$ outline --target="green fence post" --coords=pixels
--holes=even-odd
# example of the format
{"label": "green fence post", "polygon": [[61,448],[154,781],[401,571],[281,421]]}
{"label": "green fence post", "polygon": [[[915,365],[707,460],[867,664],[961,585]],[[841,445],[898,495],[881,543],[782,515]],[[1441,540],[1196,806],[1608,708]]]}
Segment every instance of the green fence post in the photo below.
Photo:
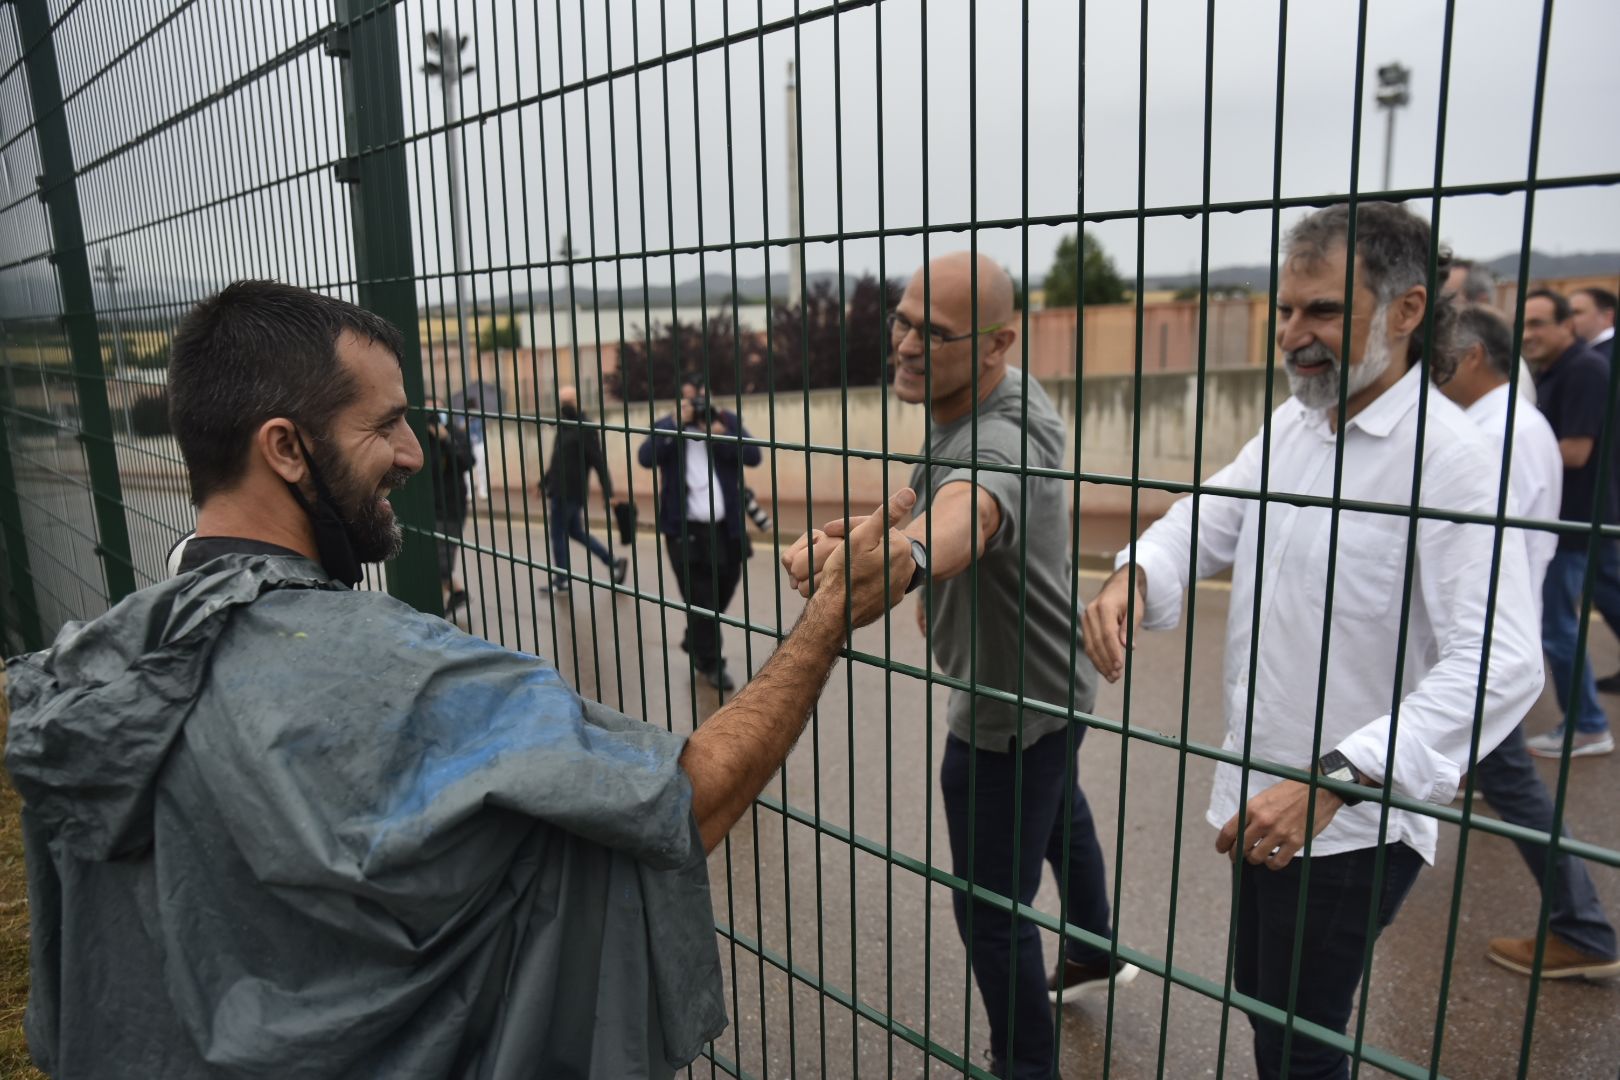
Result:
{"label": "green fence post", "polygon": [[[337,22],[327,38],[327,53],[341,60],[345,127],[349,158],[339,166],[339,179],[349,183],[360,306],[391,320],[404,337],[403,376],[408,400],[419,407],[424,401],[412,241],[407,207],[411,205],[407,178],[400,62],[395,6],[392,0],[337,0]],[[436,614],[444,612],[435,550],[432,481],[425,468],[415,481],[389,496],[406,533],[405,551],[391,563],[386,581],[389,592],[420,610]],[[409,419],[424,448],[429,444],[419,409]]]}
{"label": "green fence post", "polygon": [[15,626],[23,650],[31,651],[43,648],[44,642],[28,555],[27,540],[9,444],[8,417],[12,404],[4,388],[0,386],[0,533],[6,550],[8,587],[0,595],[0,608],[9,609],[8,615],[0,616],[0,644],[7,653],[14,647],[6,632]]}
{"label": "green fence post", "polygon": [[51,260],[56,267],[62,304],[62,323],[69,350],[81,421],[79,438],[84,448],[98,535],[97,553],[103,565],[109,603],[116,603],[136,588],[92,290],[89,262],[76,186],[72,148],[64,108],[47,0],[16,0],[15,9],[41,164],[40,196],[46,207],[52,238]]}

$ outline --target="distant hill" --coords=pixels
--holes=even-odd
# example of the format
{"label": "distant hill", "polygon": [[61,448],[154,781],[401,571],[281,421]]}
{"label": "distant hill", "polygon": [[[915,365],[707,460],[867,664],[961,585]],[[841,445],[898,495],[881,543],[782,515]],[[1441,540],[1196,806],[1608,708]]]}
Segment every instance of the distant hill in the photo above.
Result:
{"label": "distant hill", "polygon": [[[628,311],[648,303],[655,309],[677,306],[695,306],[704,301],[718,313],[734,294],[741,303],[764,303],[767,296],[765,275],[743,275],[733,279],[728,275],[711,273],[702,279],[692,278],[676,283],[673,290],[666,284],[654,284],[644,289],[640,284],[626,284],[622,290],[622,303]],[[598,299],[602,307],[618,307],[621,295],[608,272],[599,269],[593,293],[589,266],[575,267],[575,287],[579,305],[590,308]],[[547,307],[554,296],[556,305],[567,306],[567,293],[564,274],[553,269],[554,289],[550,292],[538,290],[528,296],[518,295],[510,299],[519,307]],[[769,295],[773,304],[783,303],[788,291],[788,278],[785,272],[771,275]],[[835,271],[810,271],[805,279],[806,290],[824,282],[836,285],[839,277]],[[845,277],[846,289],[852,290],[862,274],[849,272]],[[495,311],[505,311],[509,301],[503,297],[494,302]],[[488,311],[490,303],[480,297],[479,308]],[[545,279],[542,271],[536,273],[537,280]]]}
{"label": "distant hill", "polygon": [[[694,306],[704,299],[719,312],[734,293],[743,303],[763,303],[767,295],[764,275],[745,275],[733,280],[725,274],[710,274],[704,279],[691,278],[677,283],[673,291],[675,305]],[[1531,279],[1572,277],[1605,274],[1620,275],[1620,251],[1553,255],[1531,250]],[[1208,283],[1219,288],[1242,288],[1259,294],[1268,291],[1272,272],[1269,263],[1211,268]],[[621,299],[599,270],[597,294],[590,289],[589,268],[576,268],[576,287],[581,306],[591,306],[594,295],[600,295],[602,305],[617,306]],[[672,304],[672,289],[667,285],[655,284],[644,290],[638,285],[626,285],[622,299],[627,310],[649,302],[655,309]],[[1199,274],[1147,275],[1143,282],[1148,290],[1176,290],[1199,285]],[[1516,277],[1519,257],[1511,252],[1483,262],[1501,278],[1511,280]],[[773,303],[781,303],[787,292],[787,274],[772,274],[770,296]],[[837,284],[837,272],[811,271],[807,277],[806,288],[825,282]],[[538,290],[527,299],[521,295],[512,299],[519,306],[546,306],[549,294]],[[559,304],[567,303],[561,275],[554,272],[558,287],[555,292]],[[846,287],[852,289],[860,273],[847,273]],[[496,303],[497,310],[505,310],[508,302],[504,297]],[[479,308],[489,310],[487,301],[480,301]]]}
{"label": "distant hill", "polygon": [[[1532,280],[1607,274],[1620,276],[1620,252],[1603,252],[1551,255],[1531,249],[1530,276]],[[1212,268],[1209,274],[1209,284],[1224,287],[1244,287],[1256,292],[1268,291],[1271,272],[1269,264],[1260,265]],[[1145,287],[1149,289],[1172,290],[1199,286],[1199,274],[1145,277]],[[1519,255],[1514,252],[1483,261],[1483,265],[1503,279],[1515,280],[1518,272]]]}
{"label": "distant hill", "polygon": [[[1530,264],[1530,278],[1535,279],[1604,275],[1620,275],[1620,252],[1577,253],[1566,255],[1549,255],[1532,250]],[[1515,279],[1518,273],[1519,255],[1505,254],[1482,264],[1502,278]]]}

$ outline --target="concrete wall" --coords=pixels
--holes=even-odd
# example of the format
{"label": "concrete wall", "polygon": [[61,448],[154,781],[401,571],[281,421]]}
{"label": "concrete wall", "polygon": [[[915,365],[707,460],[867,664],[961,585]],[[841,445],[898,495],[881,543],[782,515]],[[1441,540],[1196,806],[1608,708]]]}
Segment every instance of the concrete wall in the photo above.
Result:
{"label": "concrete wall", "polygon": [[[1265,359],[1266,304],[1263,299],[1213,299],[1209,305],[1209,330],[1204,348],[1207,369],[1260,365]],[[1196,300],[1147,303],[1143,308],[1142,368],[1146,372],[1195,370],[1198,362],[1199,306]],[[1136,309],[1134,303],[1094,305],[1084,308],[1085,350],[1080,362],[1085,375],[1130,374],[1136,367]],[[1076,308],[1053,308],[1029,313],[1028,368],[1040,378],[1071,376],[1075,372],[1077,328],[1083,314]]]}

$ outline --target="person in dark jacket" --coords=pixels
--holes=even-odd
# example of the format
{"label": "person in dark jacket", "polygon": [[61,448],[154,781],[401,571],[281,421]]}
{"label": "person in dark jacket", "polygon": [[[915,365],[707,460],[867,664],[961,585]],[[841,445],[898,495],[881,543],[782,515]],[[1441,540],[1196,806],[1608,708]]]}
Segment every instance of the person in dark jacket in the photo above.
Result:
{"label": "person in dark jacket", "polygon": [[740,467],[760,465],[760,448],[742,441],[751,437],[734,412],[713,406],[702,386],[690,380],[684,384],[678,414],[667,414],[655,423],[653,433],[638,448],[638,460],[644,468],[659,468],[658,521],[683,599],[689,604],[688,625],[683,647],[693,658],[695,668],[715,689],[732,690],[735,684],[725,669],[718,619],[697,610],[724,612],[735,593],[749,548],[744,516],[744,488]]}
{"label": "person in dark jacket", "polygon": [[[1534,366],[1539,408],[1557,437],[1564,466],[1560,516],[1564,521],[1613,523],[1620,519],[1614,486],[1600,484],[1600,449],[1606,417],[1611,365],[1575,334],[1568,299],[1550,289],[1531,290],[1524,303],[1522,354]],[[1560,709],[1575,729],[1569,753],[1575,757],[1613,753],[1614,739],[1606,712],[1598,699],[1589,655],[1581,660],[1580,682],[1575,681],[1583,591],[1588,569],[1587,538],[1579,534],[1562,534],[1543,584],[1542,640]],[[1564,755],[1563,726],[1526,739],[1526,745],[1532,755],[1555,758]],[[1611,626],[1620,626],[1620,613],[1597,573],[1592,604]]]}
{"label": "person in dark jacket", "polygon": [[605,502],[612,504],[613,486],[598,432],[582,423],[587,419],[579,409],[577,391],[573,386],[562,386],[558,394],[560,422],[542,487],[550,501],[550,531],[553,553],[553,575],[549,588],[553,593],[565,593],[570,587],[570,539],[584,544],[590,553],[611,568],[613,584],[622,584],[627,574],[628,560],[622,557],[615,559],[605,545],[590,534],[586,526],[584,511],[589,490],[589,473],[594,470],[598,475]]}
{"label": "person in dark jacket", "polygon": [[430,401],[427,406],[426,425],[429,438],[425,451],[434,494],[435,530],[442,538],[437,543],[438,566],[446,618],[451,619],[467,602],[467,594],[456,573],[457,547],[462,537],[468,509],[468,479],[474,467],[474,454],[468,432],[435,403]]}

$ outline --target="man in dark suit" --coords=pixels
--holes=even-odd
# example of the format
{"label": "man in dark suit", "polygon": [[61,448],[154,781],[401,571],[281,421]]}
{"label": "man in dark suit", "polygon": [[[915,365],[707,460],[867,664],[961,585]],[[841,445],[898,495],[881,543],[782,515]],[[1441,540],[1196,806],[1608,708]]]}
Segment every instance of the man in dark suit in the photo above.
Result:
{"label": "man in dark suit", "polygon": [[[1588,287],[1575,290],[1569,296],[1570,323],[1575,334],[1593,351],[1613,363],[1616,294],[1604,288]],[[1620,611],[1620,545],[1605,540],[1600,546],[1600,558],[1594,578],[1595,605],[1603,612],[1611,630],[1620,636],[1620,625],[1608,619],[1610,611]],[[1620,671],[1596,680],[1596,688],[1603,693],[1620,694]],[[1620,502],[1620,439],[1611,439],[1615,456],[1610,478],[1617,491],[1617,502]]]}
{"label": "man in dark suit", "polygon": [[[1614,483],[1600,485],[1600,444],[1606,420],[1610,364],[1577,336],[1571,322],[1569,300],[1555,292],[1541,288],[1527,295],[1524,310],[1522,353],[1536,370],[1538,405],[1557,438],[1565,469],[1560,518],[1571,522],[1617,521]],[[1575,757],[1611,753],[1614,745],[1607,717],[1597,699],[1589,658],[1582,658],[1580,680],[1573,679],[1589,539],[1574,533],[1561,535],[1543,586],[1543,645],[1564,719],[1575,727],[1570,753]],[[1559,757],[1564,749],[1563,729],[1526,739],[1526,747],[1536,756]],[[1594,590],[1594,602],[1611,626],[1620,625],[1620,611],[1612,610],[1605,589]]]}
{"label": "man in dark suit", "polygon": [[553,575],[549,589],[552,593],[565,593],[570,587],[570,540],[576,540],[586,546],[588,552],[610,567],[614,585],[624,582],[628,566],[627,558],[614,559],[608,548],[589,533],[584,518],[584,509],[588,501],[590,471],[597,472],[605,502],[612,503],[613,487],[598,431],[585,423],[587,419],[578,407],[577,391],[571,385],[559,388],[558,399],[560,420],[548,467],[542,481],[542,488],[549,498],[550,530],[553,552]]}
{"label": "man in dark suit", "polygon": [[1617,298],[1614,292],[1596,287],[1576,289],[1570,294],[1569,303],[1572,327],[1577,335],[1585,341],[1586,345],[1612,361],[1613,357]]}
{"label": "man in dark suit", "polygon": [[762,455],[735,413],[712,404],[703,385],[690,379],[684,383],[678,410],[657,420],[652,433],[637,450],[641,466],[658,469],[658,521],[682,597],[689,606],[687,632],[682,644],[692,657],[696,671],[716,689],[729,691],[736,685],[724,667],[719,621],[705,612],[724,612],[735,593],[750,546],[745,526],[742,466],[759,466]]}

